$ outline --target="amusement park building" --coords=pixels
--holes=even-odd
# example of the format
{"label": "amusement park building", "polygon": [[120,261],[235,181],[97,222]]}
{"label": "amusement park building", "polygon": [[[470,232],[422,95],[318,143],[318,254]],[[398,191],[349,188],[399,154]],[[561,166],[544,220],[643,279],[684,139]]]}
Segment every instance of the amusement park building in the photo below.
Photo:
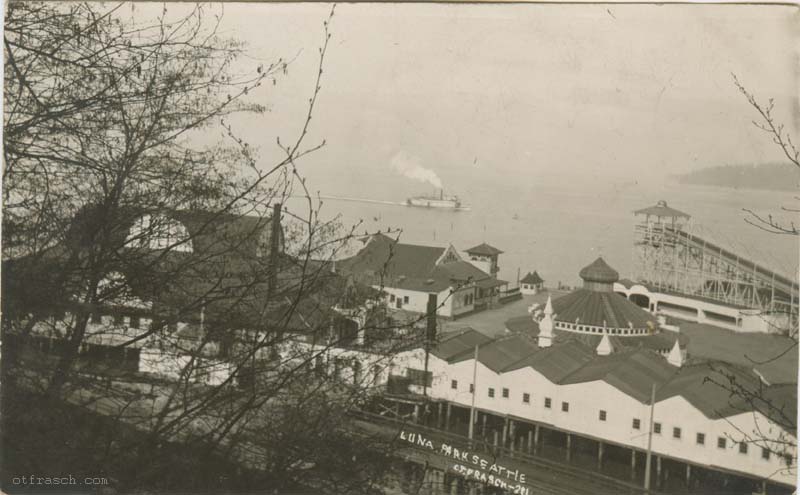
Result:
{"label": "amusement park building", "polygon": [[[621,447],[635,453],[647,450],[651,403],[653,414],[652,452],[658,457],[684,464],[688,481],[693,466],[786,485],[794,485],[796,385],[769,386],[750,370],[726,363],[698,360],[685,356],[686,338],[675,332],[662,330],[650,314],[610,289],[618,275],[600,259],[580,272],[585,286],[548,304],[539,322],[530,316],[508,322],[512,335],[492,340],[470,329],[444,335],[428,354],[428,375],[424,374],[425,350],[417,348],[402,355],[392,373],[425,378],[409,386],[410,390],[447,405],[448,415],[451,408],[468,409],[474,404],[485,430],[486,418],[504,421],[502,445],[523,445],[526,431],[529,437],[541,427],[562,432],[599,443]],[[747,390],[758,391],[781,414],[773,415],[742,397],[733,396],[721,385],[732,381]],[[783,423],[775,416],[791,418]]]}
{"label": "amusement park building", "polygon": [[798,304],[798,285],[795,280],[733,251],[696,233],[700,227],[692,223],[690,215],[667,205],[666,201],[659,201],[656,205],[635,211],[635,215],[640,219],[635,228],[635,279],[623,281],[615,285],[615,290],[651,311],[694,322],[711,324],[739,332],[789,332],[797,326]]}
{"label": "amusement park building", "polygon": [[[431,399],[466,408],[472,405],[472,390],[476,390],[474,405],[482,414],[511,420],[519,430],[539,425],[638,451],[646,451],[652,387],[656,389],[652,451],[656,455],[693,465],[791,485],[796,483],[791,463],[795,457],[796,432],[785,430],[743,400],[738,400],[708,379],[726,380],[730,375],[753,389],[760,386],[757,377],[740,368],[722,363],[685,363],[677,367],[649,349],[627,349],[602,356],[594,349],[578,341],[561,342],[544,349],[523,334],[485,342],[478,346],[478,360],[474,360],[474,330],[447,337],[429,356],[429,380],[427,394]],[[794,417],[796,393],[794,385],[766,387],[766,392],[780,401],[789,417]],[[408,353],[404,359],[406,368],[421,370],[425,352],[420,349]],[[761,439],[758,432],[772,430],[768,440]],[[421,394],[422,385],[418,384],[411,389]]]}
{"label": "amusement park building", "polygon": [[498,288],[507,286],[507,282],[496,278],[497,269],[497,258],[501,251],[483,243],[467,251],[469,259],[465,260],[452,245],[447,247],[426,246],[401,243],[383,234],[369,236],[364,247],[354,256],[337,262],[337,271],[354,276],[359,282],[369,285],[386,293],[386,301],[389,307],[419,313],[427,313],[430,295],[436,295],[437,315],[445,317],[454,317],[483,309],[498,301]]}

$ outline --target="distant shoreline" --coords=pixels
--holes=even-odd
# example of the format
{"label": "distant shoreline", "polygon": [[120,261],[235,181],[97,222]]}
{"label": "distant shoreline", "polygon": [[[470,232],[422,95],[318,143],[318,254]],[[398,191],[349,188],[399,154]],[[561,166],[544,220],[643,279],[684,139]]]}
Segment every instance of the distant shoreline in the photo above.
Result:
{"label": "distant shoreline", "polygon": [[800,180],[800,171],[791,165],[785,164],[763,164],[759,165],[730,165],[710,167],[683,174],[676,174],[670,177],[680,184],[718,187],[728,189],[763,190],[780,192],[797,191]]}

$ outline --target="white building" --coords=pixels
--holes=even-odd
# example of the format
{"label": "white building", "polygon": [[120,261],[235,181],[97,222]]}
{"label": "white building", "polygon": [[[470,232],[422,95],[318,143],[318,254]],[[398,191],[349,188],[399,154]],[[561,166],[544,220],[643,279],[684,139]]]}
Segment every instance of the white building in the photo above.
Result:
{"label": "white building", "polygon": [[[354,275],[359,281],[384,292],[389,307],[417,313],[426,313],[431,296],[436,296],[437,314],[444,317],[454,317],[486,308],[497,301],[498,288],[507,285],[506,281],[498,280],[494,275],[497,269],[497,256],[501,251],[492,248],[492,254],[474,254],[475,259],[465,260],[452,245],[445,247],[426,246],[400,243],[383,234],[376,234],[367,239],[364,247],[355,256],[336,262],[337,271]],[[477,249],[480,253],[489,252],[484,249]],[[484,265],[488,272],[477,267]]]}
{"label": "white building", "polygon": [[538,273],[537,271],[527,273],[519,282],[520,286],[520,291],[524,294],[536,294],[543,289],[544,285],[544,281]]}
{"label": "white building", "polygon": [[[627,349],[604,356],[577,340],[563,341],[542,349],[530,336],[516,335],[492,341],[471,329],[446,337],[429,356],[428,396],[462,412],[470,408],[475,389],[475,407],[479,412],[476,430],[480,435],[486,420],[512,422],[503,445],[524,445],[525,433],[541,427],[641,453],[647,449],[651,389],[656,388],[652,450],[655,456],[685,464],[690,477],[692,467],[698,467],[795,486],[796,433],[771,420],[745,399],[734,397],[709,379],[723,382],[733,376],[739,384],[756,390],[762,385],[753,373],[722,363],[669,361],[649,349]],[[794,418],[796,395],[795,385],[764,387],[765,396],[786,407],[788,416]],[[419,371],[423,367],[424,351],[415,349],[403,355],[394,372],[401,373],[404,368]],[[409,387],[414,392],[421,393],[422,383]],[[473,358],[478,345],[478,360]]]}
{"label": "white building", "polygon": [[[494,443],[518,448],[535,446],[541,428],[566,435],[566,451],[570,452],[570,439],[593,443],[601,457],[604,445],[629,450],[635,468],[637,454],[647,449],[652,395],[655,391],[652,444],[660,476],[662,460],[682,466],[687,482],[701,469],[795,487],[796,431],[796,384],[768,385],[754,370],[727,363],[694,359],[686,353],[687,338],[678,332],[662,330],[654,316],[611,289],[619,275],[600,258],[580,271],[585,286],[547,304],[539,322],[528,316],[510,320],[507,326],[513,334],[493,340],[470,329],[443,336],[429,356],[427,377],[424,373],[424,350],[418,349],[403,353],[393,373],[415,378],[408,390],[419,394],[426,385],[428,396],[447,405],[447,426],[452,415],[465,418],[473,402],[479,417],[476,427],[479,435],[494,435]],[[732,395],[726,387],[741,391]]]}

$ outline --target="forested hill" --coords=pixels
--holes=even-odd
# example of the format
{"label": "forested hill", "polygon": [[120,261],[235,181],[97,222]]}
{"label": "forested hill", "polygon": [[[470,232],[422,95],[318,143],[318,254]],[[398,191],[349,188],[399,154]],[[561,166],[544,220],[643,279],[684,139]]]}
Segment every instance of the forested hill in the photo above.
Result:
{"label": "forested hill", "polygon": [[675,176],[680,184],[705,185],[743,189],[784,190],[798,190],[800,181],[800,169],[790,164],[776,164],[744,165],[728,165],[711,167]]}

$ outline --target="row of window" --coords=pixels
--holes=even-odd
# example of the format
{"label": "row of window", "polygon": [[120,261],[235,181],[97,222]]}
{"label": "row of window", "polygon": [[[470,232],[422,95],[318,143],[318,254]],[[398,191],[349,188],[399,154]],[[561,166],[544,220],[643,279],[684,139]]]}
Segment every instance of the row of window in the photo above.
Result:
{"label": "row of window", "polygon": [[[149,322],[149,319],[134,315],[128,316],[129,320],[128,327],[136,329],[142,327],[142,321]],[[124,325],[126,316],[122,314],[109,315],[112,318],[113,324],[119,326]],[[90,317],[90,323],[97,324],[103,324],[103,316],[98,313],[92,313]]]}
{"label": "row of window", "polygon": [[404,304],[408,304],[410,300],[408,296],[399,297],[401,296],[395,296],[394,294],[390,294],[389,298],[390,302],[391,303],[389,304],[394,303],[397,309],[401,309],[403,305]]}
{"label": "row of window", "polygon": [[404,304],[408,304],[410,299],[409,300],[409,296],[404,296],[401,298],[398,296],[393,295],[395,294],[390,294],[390,302],[394,302],[397,300],[401,300],[402,298],[402,303]]}
{"label": "row of window", "polygon": [[[726,449],[728,439],[724,437],[717,437],[717,447],[720,449]],[[705,445],[706,437],[704,433],[696,433],[696,444],[701,445]],[[676,439],[682,439],[682,429],[679,427],[673,427],[672,436]],[[761,447],[761,457],[766,460],[770,460],[771,452],[769,449]],[[662,424],[658,422],[653,422],[653,433],[660,435],[662,432]],[[739,453],[744,454],[748,454],[748,443],[739,443],[738,446]],[[632,429],[641,430],[641,421],[637,418],[633,418],[632,423]],[[599,410],[599,419],[606,422],[607,416],[607,412],[603,410]],[[785,458],[787,465],[791,465],[792,460],[790,455]]]}
{"label": "row of window", "polygon": [[[112,324],[115,326],[126,326],[133,329],[152,329],[155,323],[149,318],[133,315],[116,314],[112,315],[102,315],[98,313],[91,313],[89,323],[101,325],[104,324]],[[174,332],[181,328],[186,323],[180,323],[172,321],[167,323],[161,322],[168,331]],[[128,320],[126,324],[126,319]]]}
{"label": "row of window", "polygon": [[[522,402],[529,405],[531,401],[531,397],[529,393],[522,393]],[[510,390],[504,387],[501,391],[503,398],[510,398]],[[495,389],[489,386],[488,391],[488,397],[493,398],[495,397]],[[451,389],[458,390],[458,380],[451,380]],[[546,408],[551,408],[551,398],[545,398],[545,402],[544,404]],[[562,410],[568,413],[569,405],[567,402],[562,402]],[[474,394],[474,384],[469,384],[469,392]]]}
{"label": "row of window", "polygon": [[647,333],[647,329],[607,328],[587,325],[583,325],[572,323],[556,322],[556,329],[571,330],[584,332],[601,334],[606,333],[613,335],[643,335]]}
{"label": "row of window", "polygon": [[[726,449],[728,439],[724,437],[717,437],[717,447],[720,449]],[[672,436],[676,439],[682,439],[682,429],[679,427],[673,427]],[[696,443],[699,445],[705,445],[705,433],[696,433]],[[653,433],[659,435],[662,433],[662,424],[658,422],[653,422]],[[769,449],[761,447],[761,457],[766,460],[770,460],[771,452]],[[637,418],[632,418],[632,428],[636,430],[641,430],[641,420]],[[738,446],[739,453],[744,454],[748,453],[748,443],[739,443]],[[606,410],[599,410],[598,417],[600,421],[607,421],[608,416]],[[552,409],[552,399],[548,397],[544,397],[544,407],[548,409]],[[530,404],[530,393],[523,393],[522,398],[522,402],[526,404]],[[564,412],[569,412],[569,402],[562,401],[560,409]],[[502,388],[502,398],[509,398],[511,391],[507,388]],[[488,397],[495,398],[495,389],[490,387],[488,390]],[[451,380],[451,389],[458,389],[458,384],[457,380]],[[787,465],[791,465],[792,460],[791,456],[786,456],[785,461]],[[474,393],[474,385],[470,384],[470,393]]]}

